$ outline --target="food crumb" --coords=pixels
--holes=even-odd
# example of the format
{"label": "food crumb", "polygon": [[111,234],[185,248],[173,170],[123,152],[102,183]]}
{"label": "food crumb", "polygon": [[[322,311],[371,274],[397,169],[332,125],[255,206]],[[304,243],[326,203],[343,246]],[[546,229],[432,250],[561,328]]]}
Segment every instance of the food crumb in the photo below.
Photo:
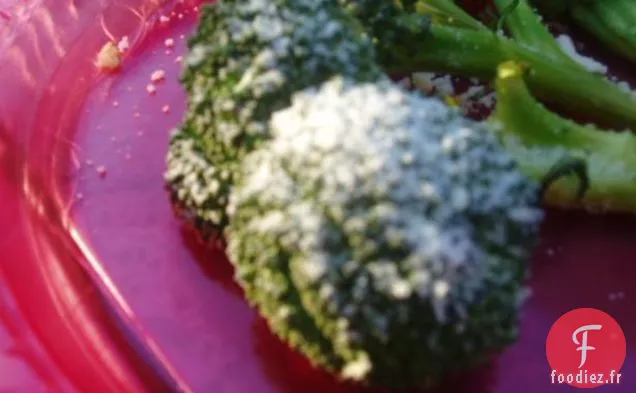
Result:
{"label": "food crumb", "polygon": [[175,63],[179,63],[179,64],[183,62],[183,56],[177,56],[175,59]]}
{"label": "food crumb", "polygon": [[120,53],[122,53],[128,50],[130,46],[130,44],[128,36],[123,36],[120,41],[119,41],[117,46]]}
{"label": "food crumb", "polygon": [[168,105],[164,105],[162,108],[162,112],[164,113],[168,113],[170,110],[170,106]]}
{"label": "food crumb", "polygon": [[170,48],[174,47],[174,39],[170,38],[167,38],[164,43],[166,47]]}
{"label": "food crumb", "polygon": [[115,71],[120,67],[121,63],[121,53],[119,49],[115,43],[109,40],[102,48],[98,53],[95,61],[95,65],[101,70],[106,71]]}
{"label": "food crumb", "polygon": [[156,70],[151,74],[151,81],[155,83],[162,81],[165,77],[165,71],[160,69]]}
{"label": "food crumb", "polygon": [[95,169],[100,177],[105,177],[106,175],[106,168],[104,166],[100,166]]}
{"label": "food crumb", "polygon": [[147,92],[152,95],[153,94],[155,94],[157,89],[156,88],[154,85],[150,84],[149,83],[146,87]]}

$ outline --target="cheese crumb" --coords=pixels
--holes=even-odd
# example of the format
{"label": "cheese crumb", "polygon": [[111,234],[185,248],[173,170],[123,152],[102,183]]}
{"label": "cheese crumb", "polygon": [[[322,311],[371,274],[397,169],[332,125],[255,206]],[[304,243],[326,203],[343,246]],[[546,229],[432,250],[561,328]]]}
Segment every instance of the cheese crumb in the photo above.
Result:
{"label": "cheese crumb", "polygon": [[123,36],[119,42],[117,46],[120,53],[122,53],[128,50],[130,46],[130,44],[128,36]]}
{"label": "cheese crumb", "polygon": [[103,46],[97,55],[95,62],[96,66],[100,69],[104,71],[114,71],[118,69],[121,65],[121,53],[117,45],[114,42],[110,41]]}
{"label": "cheese crumb", "polygon": [[155,83],[159,82],[165,79],[165,71],[160,69],[159,70],[155,70],[151,75],[151,77],[150,77],[152,82]]}
{"label": "cheese crumb", "polygon": [[100,177],[105,177],[107,172],[105,167],[104,166],[100,166],[95,169]]}
{"label": "cheese crumb", "polygon": [[564,53],[570,57],[570,58],[589,71],[594,73],[605,74],[608,72],[608,68],[603,64],[590,57],[584,56],[578,53],[576,49],[572,39],[567,35],[561,35],[557,37],[557,41]]}

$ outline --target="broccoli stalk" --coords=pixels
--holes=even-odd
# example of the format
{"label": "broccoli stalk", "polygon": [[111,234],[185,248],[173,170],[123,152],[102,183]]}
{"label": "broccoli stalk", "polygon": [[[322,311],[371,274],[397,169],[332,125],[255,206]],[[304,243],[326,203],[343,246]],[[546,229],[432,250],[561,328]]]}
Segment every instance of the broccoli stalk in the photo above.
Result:
{"label": "broccoli stalk", "polygon": [[[545,195],[546,201],[552,205],[569,208],[584,208],[594,211],[610,210],[620,212],[636,212],[636,138],[631,132],[613,132],[602,130],[590,125],[583,126],[561,117],[547,109],[534,98],[526,85],[527,70],[520,64],[508,61],[499,67],[496,88],[498,103],[490,120],[496,124],[504,144],[525,173],[534,179],[541,180],[549,173],[565,163],[580,163],[585,166],[586,178],[564,177],[549,185]],[[582,185],[586,188],[581,196],[579,190]]]}
{"label": "broccoli stalk", "polygon": [[617,53],[632,61],[636,61],[636,32],[634,28],[636,24],[636,3],[631,0],[534,0],[541,9],[558,14],[567,13],[575,23],[595,36],[602,42]]}
{"label": "broccoli stalk", "polygon": [[[399,73],[423,71],[444,72],[490,80],[495,77],[498,65],[506,61],[513,60],[529,63],[532,69],[526,80],[532,92],[544,102],[553,104],[561,109],[589,114],[599,121],[617,128],[630,127],[636,129],[636,96],[622,89],[603,76],[591,71],[565,53],[525,0],[516,3],[512,0],[497,0],[495,1],[513,38],[508,38],[494,32],[468,15],[451,0],[420,0],[415,3],[415,13],[402,8],[394,2],[383,2],[383,10],[366,0],[342,0],[364,24],[372,36],[377,37],[379,42],[388,34],[387,21],[378,24],[377,20],[393,19],[392,30],[399,31],[400,40],[393,40],[393,45],[377,45],[382,65],[391,73]],[[433,21],[428,24],[421,22],[415,25],[411,22],[427,16]],[[369,17],[371,8],[375,8],[374,18]],[[365,13],[355,12],[363,8],[367,9]],[[394,7],[390,13],[384,10],[389,7]],[[351,4],[358,4],[357,8]]]}

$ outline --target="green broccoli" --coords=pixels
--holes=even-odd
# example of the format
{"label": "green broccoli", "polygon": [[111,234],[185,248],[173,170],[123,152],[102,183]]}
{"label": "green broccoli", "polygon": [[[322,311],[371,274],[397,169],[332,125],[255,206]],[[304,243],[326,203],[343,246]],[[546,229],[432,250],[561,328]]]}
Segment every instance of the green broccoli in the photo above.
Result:
{"label": "green broccoli", "polygon": [[[636,136],[629,132],[612,132],[598,129],[592,125],[583,126],[550,112],[533,97],[526,86],[524,66],[509,61],[500,66],[496,83],[498,103],[490,120],[497,125],[502,142],[526,174],[540,181],[555,168],[559,168],[563,163],[573,163],[585,167],[585,174],[578,177],[564,177],[550,185],[546,193],[547,202],[553,205],[571,208],[583,207],[591,211],[608,210],[623,212],[636,212]],[[581,185],[585,187],[584,193],[579,192]]]}
{"label": "green broccoli", "polygon": [[[451,0],[415,0],[402,7],[399,1],[340,0],[347,10],[359,19],[376,42],[382,43],[384,38],[394,29],[401,38],[392,45],[375,45],[385,71],[399,73],[425,71],[442,72],[491,80],[496,76],[497,67],[505,61],[514,60],[530,64],[531,70],[527,77],[528,88],[542,101],[570,111],[586,113],[602,123],[618,128],[630,127],[636,129],[636,95],[611,82],[602,74],[605,70],[595,64],[589,65],[564,49],[544,25],[539,16],[528,4],[526,0],[494,0],[501,14],[501,30],[494,31],[471,16]],[[513,38],[507,38],[503,33],[504,25]],[[428,16],[432,23],[426,24],[421,20]]]}
{"label": "green broccoli", "polygon": [[485,123],[470,121],[438,100],[409,93],[385,79],[370,84],[338,76],[319,87],[297,92],[290,107],[273,113],[269,127],[271,139],[245,157],[239,177],[231,196],[228,250],[237,278],[251,304],[258,308],[276,334],[312,361],[343,379],[392,388],[434,384],[443,377],[483,361],[517,340],[520,312],[525,293],[526,261],[534,247],[541,218],[538,183],[525,177]]}
{"label": "green broccoli", "polygon": [[548,14],[557,16],[566,14],[579,26],[596,36],[600,41],[619,54],[632,61],[636,61],[636,3],[631,0],[534,0],[538,7]]}
{"label": "green broccoli", "polygon": [[203,8],[197,30],[189,41],[189,50],[181,83],[187,90],[189,101],[186,117],[180,127],[172,133],[167,161],[168,168],[165,177],[176,199],[202,228],[208,227],[221,234],[228,221],[226,210],[227,201],[237,168],[243,156],[268,138],[267,122],[271,113],[288,105],[292,94],[298,90],[321,83],[336,74],[350,76],[359,81],[373,81],[381,75],[381,70],[376,64],[372,44],[364,37],[359,23],[340,8],[336,0],[295,0],[245,1],[221,0]]}

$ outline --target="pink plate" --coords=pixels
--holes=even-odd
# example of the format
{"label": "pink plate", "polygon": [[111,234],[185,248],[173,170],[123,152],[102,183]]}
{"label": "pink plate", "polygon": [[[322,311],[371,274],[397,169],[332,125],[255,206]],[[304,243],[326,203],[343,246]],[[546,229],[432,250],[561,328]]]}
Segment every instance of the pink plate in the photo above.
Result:
{"label": "pink plate", "polygon": [[[186,37],[196,25],[196,0],[175,2],[159,0],[42,0],[29,2],[0,0],[0,207],[0,393],[76,392],[328,393],[368,393],[365,389],[338,383],[315,369],[273,337],[257,314],[249,308],[232,279],[232,270],[221,252],[203,244],[175,215],[162,179],[169,130],[180,122],[186,99],[178,81]],[[628,352],[620,385],[605,386],[607,392],[636,392],[636,314],[628,304],[636,298],[636,222],[631,218],[550,212],[533,265],[533,296],[526,309],[520,342],[500,356],[493,366],[450,381],[442,391],[448,393],[535,393],[574,391],[568,386],[551,384],[545,349],[546,335],[555,319],[573,308],[590,307],[606,311],[620,323],[627,338]],[[108,76],[98,73],[92,61],[109,36],[129,36],[130,44],[120,73]],[[166,76],[152,95],[147,90],[152,72],[163,69]]]}

